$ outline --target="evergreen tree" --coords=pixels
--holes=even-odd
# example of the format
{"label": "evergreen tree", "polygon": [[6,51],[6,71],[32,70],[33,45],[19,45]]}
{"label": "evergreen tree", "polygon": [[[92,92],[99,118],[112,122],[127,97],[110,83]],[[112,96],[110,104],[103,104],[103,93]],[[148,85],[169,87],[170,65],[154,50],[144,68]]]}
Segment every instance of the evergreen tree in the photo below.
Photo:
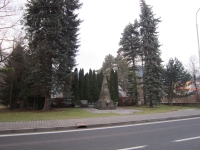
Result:
{"label": "evergreen tree", "polygon": [[92,76],[92,80],[93,84],[92,82],[93,87],[92,90],[93,98],[93,102],[97,101],[99,98],[99,93],[98,95],[99,88],[98,90],[97,76],[95,70],[93,70]]}
{"label": "evergreen tree", "polygon": [[85,96],[84,96],[86,100],[89,100],[90,94],[89,81],[89,75],[87,72],[85,75],[84,82],[85,80],[84,85],[84,92]]}
{"label": "evergreen tree", "polygon": [[103,71],[101,69],[101,72],[97,74],[98,90],[98,100],[100,95],[103,79]]}
{"label": "evergreen tree", "polygon": [[77,104],[80,100],[79,97],[79,83],[78,70],[76,67],[73,74],[73,77],[72,89],[73,93],[73,98]]}
{"label": "evergreen tree", "polygon": [[143,88],[147,102],[149,102],[149,106],[151,107],[155,104],[161,101],[162,95],[162,85],[161,74],[162,70],[161,63],[162,61],[160,57],[161,53],[159,49],[160,45],[158,41],[158,34],[156,30],[157,26],[160,21],[160,19],[155,17],[154,13],[153,15],[152,7],[146,4],[145,0],[140,0],[140,6],[141,10],[140,19],[140,29],[141,45],[140,49],[144,55],[144,60],[145,62],[144,69],[143,84],[144,82]]}
{"label": "evergreen tree", "polygon": [[117,76],[117,71],[115,71],[112,69],[111,69],[109,78],[108,79],[108,86],[110,94],[111,100],[116,101],[114,102],[118,101],[119,96],[118,85],[118,76],[117,78],[118,74]]}
{"label": "evergreen tree", "polygon": [[190,81],[191,77],[191,75],[187,72],[182,64],[177,58],[173,59],[171,59],[173,58],[169,59],[168,64],[167,63],[166,68],[163,73],[164,81],[164,91],[169,103],[172,105],[173,98],[177,98],[181,97],[188,96],[185,92],[184,88],[181,87],[184,87],[187,81]]}
{"label": "evergreen tree", "polygon": [[136,64],[136,59],[139,55],[139,34],[138,27],[139,29],[139,24],[137,20],[135,20],[134,24],[129,23],[125,28],[123,33],[122,34],[122,38],[120,40],[119,45],[121,46],[119,50],[118,51],[118,52],[122,52],[122,54],[128,63],[132,65],[133,66],[137,65]]}
{"label": "evergreen tree", "polygon": [[93,97],[93,80],[91,79],[93,79],[92,75],[92,71],[93,70],[89,69],[89,94],[90,92],[89,96],[89,100],[88,98],[89,102],[92,102],[94,98]]}
{"label": "evergreen tree", "polygon": [[80,69],[79,72],[79,96],[80,100],[84,100],[84,69]]}
{"label": "evergreen tree", "polygon": [[0,69],[0,79],[1,77],[0,85],[1,83],[0,90],[0,94],[1,104],[8,106],[9,104],[11,111],[13,108],[21,98],[20,97],[20,86],[23,79],[22,80],[22,75],[23,71],[25,68],[24,63],[25,65],[24,57],[25,51],[21,41],[19,41],[14,48],[12,54],[11,52],[11,57],[9,57],[3,68]]}
{"label": "evergreen tree", "polygon": [[140,54],[140,50],[139,45],[140,45],[139,40],[139,34],[138,27],[139,29],[139,24],[137,20],[135,20],[134,24],[130,24],[130,23],[126,26],[123,33],[122,32],[122,37],[119,44],[121,47],[118,52],[121,52],[123,55],[126,61],[129,65],[128,81],[129,83],[128,89],[128,93],[131,98],[136,101],[136,105],[138,101],[138,85],[139,85],[138,81],[139,81],[136,73],[137,69],[136,62]]}
{"label": "evergreen tree", "polygon": [[129,66],[129,65],[123,56],[119,53],[118,54],[115,58],[115,63],[117,66],[118,77],[118,81],[119,87],[120,85],[122,89],[127,91],[129,83],[128,82]]}
{"label": "evergreen tree", "polygon": [[41,94],[45,97],[45,102],[44,109],[47,109],[47,99],[51,98],[51,94],[59,93],[63,93],[65,95],[69,95],[70,85],[70,80],[71,72],[75,64],[75,59],[78,47],[78,27],[81,22],[78,17],[76,10],[80,9],[81,5],[78,0],[64,0],[66,1],[58,0],[53,0],[49,1],[43,0],[31,0],[27,2],[27,10],[25,14],[25,21],[27,29],[27,34],[29,42],[29,47],[33,65],[31,69],[32,69],[32,76],[36,86],[39,90]]}
{"label": "evergreen tree", "polygon": [[[110,54],[105,57],[104,61],[100,70],[98,70],[98,72],[102,71],[105,75],[109,75],[112,68],[113,69],[118,70],[118,82],[121,87],[125,90],[127,89],[128,85],[128,79],[127,81],[129,71],[128,67],[129,65],[126,60],[122,54],[122,51],[118,51],[118,55],[115,57]],[[101,89],[101,87],[98,88]]]}
{"label": "evergreen tree", "polygon": [[111,101],[112,99],[114,102],[115,96],[115,90],[114,83],[115,85],[114,81],[115,83],[114,78],[114,71],[115,70],[111,69],[109,78],[108,79],[108,86],[110,94]]}
{"label": "evergreen tree", "polygon": [[118,82],[118,73],[116,70],[114,73],[114,91],[115,95],[113,101],[117,102],[119,99],[119,95]]}
{"label": "evergreen tree", "polygon": [[110,53],[109,55],[105,56],[104,61],[102,65],[101,69],[103,72],[103,73],[108,75],[110,72],[110,71],[113,67],[114,63],[114,55],[113,57]]}

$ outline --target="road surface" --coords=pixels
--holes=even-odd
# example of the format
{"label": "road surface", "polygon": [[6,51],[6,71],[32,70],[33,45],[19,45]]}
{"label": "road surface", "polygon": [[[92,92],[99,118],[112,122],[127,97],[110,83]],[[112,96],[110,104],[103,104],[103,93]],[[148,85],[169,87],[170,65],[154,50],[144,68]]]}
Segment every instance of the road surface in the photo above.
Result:
{"label": "road surface", "polygon": [[191,119],[186,119],[171,121],[167,121],[151,123],[140,124],[136,124],[124,126],[112,127],[101,128],[87,129],[83,129],[64,131],[55,132],[37,133],[18,134],[0,135],[0,150],[12,150],[16,149],[23,150],[40,150],[38,149],[47,150],[136,150],[134,149],[143,150],[200,150],[200,118],[193,118]]}

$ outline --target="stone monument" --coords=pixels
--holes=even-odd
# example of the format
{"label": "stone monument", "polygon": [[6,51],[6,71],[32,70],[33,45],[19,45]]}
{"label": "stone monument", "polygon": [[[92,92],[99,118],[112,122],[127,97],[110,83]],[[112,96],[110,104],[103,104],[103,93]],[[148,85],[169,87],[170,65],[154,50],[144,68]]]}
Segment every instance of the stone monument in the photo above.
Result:
{"label": "stone monument", "polygon": [[104,110],[105,109],[116,109],[112,100],[111,100],[109,91],[108,86],[107,80],[105,76],[104,77],[103,82],[102,84],[100,96],[98,101],[96,102],[95,107],[95,108]]}

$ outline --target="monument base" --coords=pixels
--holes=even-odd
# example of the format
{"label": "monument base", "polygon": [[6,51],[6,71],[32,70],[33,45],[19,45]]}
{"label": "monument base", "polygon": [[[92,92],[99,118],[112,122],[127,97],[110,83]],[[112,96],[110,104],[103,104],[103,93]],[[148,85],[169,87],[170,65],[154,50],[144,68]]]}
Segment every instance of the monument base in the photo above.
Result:
{"label": "monument base", "polygon": [[114,104],[112,100],[98,100],[95,105],[95,108],[98,109],[103,110],[107,110],[116,109],[116,106],[115,108]]}

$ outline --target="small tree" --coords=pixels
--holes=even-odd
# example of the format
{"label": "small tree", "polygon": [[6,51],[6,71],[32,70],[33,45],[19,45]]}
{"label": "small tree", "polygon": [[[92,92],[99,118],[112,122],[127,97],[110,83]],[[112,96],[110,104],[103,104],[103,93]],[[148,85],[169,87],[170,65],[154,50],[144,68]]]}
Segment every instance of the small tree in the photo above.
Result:
{"label": "small tree", "polygon": [[73,80],[72,84],[73,98],[76,103],[79,103],[80,99],[79,98],[79,83],[78,70],[76,67],[73,73]]}
{"label": "small tree", "polygon": [[89,69],[89,90],[90,94],[89,95],[89,100],[88,98],[89,102],[92,102],[94,98],[93,95],[93,78],[92,71],[93,70]]}
{"label": "small tree", "polygon": [[97,76],[95,70],[93,70],[92,75],[92,84],[93,88],[92,89],[93,100],[92,101],[94,102],[98,100],[99,98],[98,90],[99,92],[98,85]]}
{"label": "small tree", "polygon": [[190,81],[191,77],[191,75],[187,72],[182,64],[177,58],[173,59],[171,58],[168,62],[165,69],[163,73],[164,79],[164,88],[165,95],[167,98],[169,103],[172,105],[173,99],[174,98],[187,96],[187,95],[184,91],[184,87],[187,81]]}
{"label": "small tree", "polygon": [[20,5],[16,5],[13,0],[1,0],[0,3],[0,41],[0,62],[3,62],[7,60],[11,55],[11,53],[7,53],[7,51],[12,50],[13,46],[12,46],[15,38],[14,38],[16,34],[19,36],[21,32],[21,31],[19,28],[19,23],[22,18],[22,15],[21,10],[22,12],[22,8]]}
{"label": "small tree", "polygon": [[98,91],[98,98],[99,98],[101,90],[103,79],[103,71],[101,70],[97,75]]}
{"label": "small tree", "polygon": [[110,94],[111,100],[115,101],[114,102],[118,101],[119,96],[118,85],[118,80],[117,71],[115,71],[112,69],[111,69],[109,78],[108,79],[108,86]]}
{"label": "small tree", "polygon": [[114,91],[115,95],[113,100],[116,102],[119,100],[119,95],[118,82],[118,71],[115,71],[114,74]]}
{"label": "small tree", "polygon": [[195,57],[194,55],[190,57],[189,60],[189,64],[188,69],[190,73],[192,76],[192,82],[195,88],[195,92],[197,96],[197,101],[199,101],[199,95],[198,91],[199,85],[197,83],[197,79],[199,76],[198,77],[199,73],[198,66],[198,61],[196,57],[196,55]]}
{"label": "small tree", "polygon": [[83,100],[84,98],[84,89],[85,91],[84,86],[84,81],[85,83],[84,76],[84,69],[80,69],[79,72],[79,96],[80,100]]}
{"label": "small tree", "polygon": [[9,104],[12,111],[13,105],[15,105],[20,98],[20,86],[23,79],[22,80],[22,75],[23,71],[25,68],[24,53],[25,55],[24,48],[22,45],[22,41],[18,41],[16,45],[13,49],[13,51],[11,55],[7,60],[4,67],[2,69],[1,67],[0,79],[1,77],[0,85],[1,83],[0,90],[0,96],[1,102],[3,105],[7,105]]}
{"label": "small tree", "polygon": [[84,95],[86,96],[84,96],[86,100],[89,100],[90,96],[90,92],[89,83],[89,75],[90,74],[86,73],[84,79]]}
{"label": "small tree", "polygon": [[114,71],[112,68],[110,71],[110,76],[108,78],[108,86],[110,94],[110,98],[114,101],[115,97],[115,93],[114,84]]}

